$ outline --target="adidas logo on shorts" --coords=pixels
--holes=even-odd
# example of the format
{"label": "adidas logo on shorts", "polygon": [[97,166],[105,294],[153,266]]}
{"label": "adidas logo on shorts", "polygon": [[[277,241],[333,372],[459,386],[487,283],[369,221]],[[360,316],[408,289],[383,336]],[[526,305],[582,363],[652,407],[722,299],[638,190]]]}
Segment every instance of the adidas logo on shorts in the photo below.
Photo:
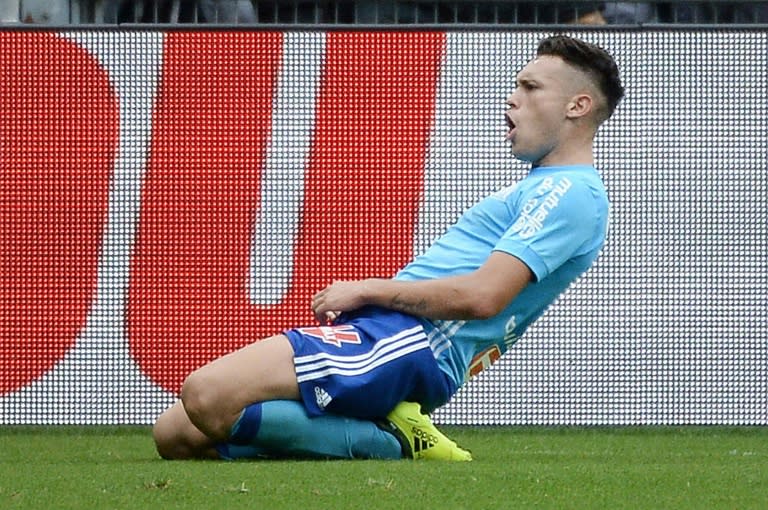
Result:
{"label": "adidas logo on shorts", "polygon": [[317,404],[319,408],[324,410],[331,402],[332,398],[324,389],[318,386],[314,386],[314,391],[316,399]]}

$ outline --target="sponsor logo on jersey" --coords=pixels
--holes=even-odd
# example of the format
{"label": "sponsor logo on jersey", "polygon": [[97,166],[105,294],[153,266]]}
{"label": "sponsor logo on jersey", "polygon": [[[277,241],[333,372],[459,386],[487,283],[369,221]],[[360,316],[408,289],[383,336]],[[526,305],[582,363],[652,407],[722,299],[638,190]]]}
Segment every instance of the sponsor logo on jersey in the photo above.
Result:
{"label": "sponsor logo on jersey", "polygon": [[548,177],[540,184],[536,190],[538,194],[548,193],[543,199],[533,198],[524,204],[519,217],[513,226],[513,230],[518,232],[521,238],[526,239],[531,237],[537,233],[543,226],[546,219],[549,215],[551,211],[557,207],[561,199],[572,186],[572,182],[566,177],[562,177],[556,184],[553,178]]}
{"label": "sponsor logo on jersey", "polygon": [[476,355],[472,360],[469,367],[469,377],[474,377],[484,370],[488,368],[501,357],[501,352],[498,346],[494,345],[489,348]]}

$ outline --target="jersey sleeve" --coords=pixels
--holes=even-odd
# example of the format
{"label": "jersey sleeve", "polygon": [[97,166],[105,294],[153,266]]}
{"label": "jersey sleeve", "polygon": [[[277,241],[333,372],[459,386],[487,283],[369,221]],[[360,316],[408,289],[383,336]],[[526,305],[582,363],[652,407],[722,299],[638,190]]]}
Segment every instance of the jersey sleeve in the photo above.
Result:
{"label": "jersey sleeve", "polygon": [[549,187],[537,187],[519,198],[514,224],[504,233],[493,250],[508,253],[522,260],[532,270],[537,282],[547,276],[576,254],[594,238],[600,220],[595,196],[586,184],[579,182],[575,183],[564,177]]}

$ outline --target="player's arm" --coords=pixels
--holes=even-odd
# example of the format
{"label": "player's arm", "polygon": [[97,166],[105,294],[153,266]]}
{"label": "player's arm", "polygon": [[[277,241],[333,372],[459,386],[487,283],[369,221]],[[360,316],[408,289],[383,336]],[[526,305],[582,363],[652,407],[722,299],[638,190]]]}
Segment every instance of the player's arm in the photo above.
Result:
{"label": "player's arm", "polygon": [[482,319],[494,316],[517,296],[533,278],[533,274],[526,264],[512,255],[497,251],[492,253],[484,265],[472,272],[462,275],[423,281],[403,281],[387,279],[372,279],[334,282],[314,296],[312,306],[315,316],[322,321],[334,317],[337,312],[350,311],[366,305],[374,305],[432,319]]}

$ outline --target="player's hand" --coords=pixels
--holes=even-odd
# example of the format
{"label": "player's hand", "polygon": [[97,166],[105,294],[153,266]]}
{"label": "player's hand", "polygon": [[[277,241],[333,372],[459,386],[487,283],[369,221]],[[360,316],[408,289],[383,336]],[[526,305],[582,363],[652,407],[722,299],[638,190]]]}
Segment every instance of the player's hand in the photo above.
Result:
{"label": "player's hand", "polygon": [[316,312],[315,317],[320,324],[325,325],[330,325],[334,324],[341,314],[341,311],[334,311],[332,312],[326,312],[319,315]]}
{"label": "player's hand", "polygon": [[366,304],[364,298],[364,284],[360,281],[336,281],[313,296],[312,303],[312,310],[317,320],[322,323],[331,323],[336,320],[342,312],[354,310]]}

